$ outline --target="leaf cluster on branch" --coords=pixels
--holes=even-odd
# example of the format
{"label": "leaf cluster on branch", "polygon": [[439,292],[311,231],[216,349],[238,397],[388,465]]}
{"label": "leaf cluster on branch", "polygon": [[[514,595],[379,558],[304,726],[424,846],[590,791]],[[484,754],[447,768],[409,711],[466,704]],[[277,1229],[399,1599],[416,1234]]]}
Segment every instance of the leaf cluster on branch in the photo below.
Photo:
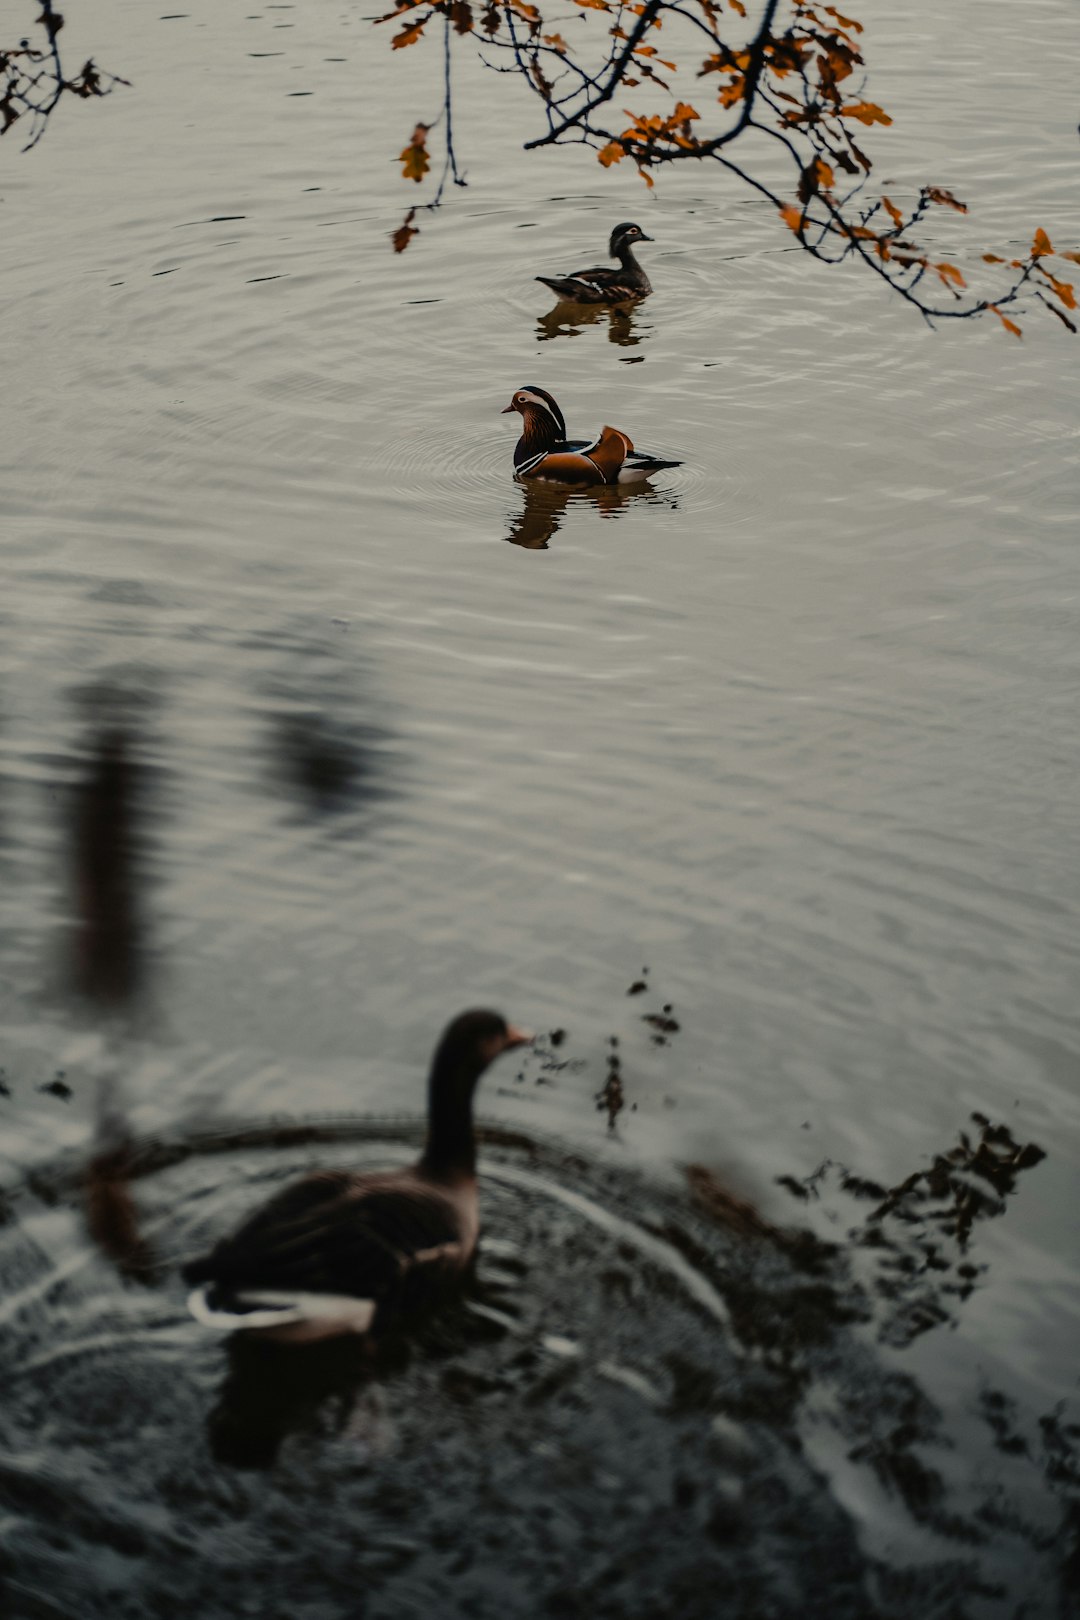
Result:
{"label": "leaf cluster on branch", "polygon": [[[469,37],[488,68],[516,76],[540,104],[544,129],[525,144],[526,150],[572,143],[593,147],[605,169],[628,160],[650,188],[664,164],[712,161],[771,204],[803,250],[825,263],[857,260],[930,320],[992,313],[1017,337],[1021,329],[1003,310],[1037,300],[1075,333],[1068,312],[1077,309],[1073,286],[1047,268],[1055,249],[1040,228],[1025,255],[983,253],[984,263],[999,266],[1000,290],[984,297],[971,290],[960,267],[938,257],[920,238],[933,233],[927,217],[938,207],[967,213],[967,206],[942,186],[923,184],[914,200],[899,203],[874,187],[865,133],[893,121],[866,93],[861,23],[820,0],[560,0],[560,14],[551,22],[532,0],[398,0],[393,11],[376,20],[400,25],[390,41],[395,51],[415,44],[441,23],[445,97],[439,120],[419,125],[401,156],[404,177],[420,184],[430,165],[428,134],[443,121],[445,164],[435,195],[424,207],[439,206],[448,176],[462,185],[453,144],[450,62],[454,45]],[[697,80],[691,102],[671,86],[680,69],[678,55]],[[415,205],[391,240],[401,252],[417,233]],[[633,92],[650,102],[637,110],[616,105]],[[789,181],[777,182],[777,156]],[[1057,256],[1079,262],[1080,255],[1066,251]]]}

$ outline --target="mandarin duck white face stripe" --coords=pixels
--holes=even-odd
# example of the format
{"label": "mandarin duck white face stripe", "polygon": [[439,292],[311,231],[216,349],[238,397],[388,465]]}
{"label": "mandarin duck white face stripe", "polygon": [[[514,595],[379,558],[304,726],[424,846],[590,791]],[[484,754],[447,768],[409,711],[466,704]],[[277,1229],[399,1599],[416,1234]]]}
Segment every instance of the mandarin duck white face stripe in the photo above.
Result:
{"label": "mandarin duck white face stripe", "polygon": [[559,408],[553,397],[544,390],[533,387],[527,387],[517,391],[516,400],[542,409],[552,416],[562,438],[566,437],[565,421]]}

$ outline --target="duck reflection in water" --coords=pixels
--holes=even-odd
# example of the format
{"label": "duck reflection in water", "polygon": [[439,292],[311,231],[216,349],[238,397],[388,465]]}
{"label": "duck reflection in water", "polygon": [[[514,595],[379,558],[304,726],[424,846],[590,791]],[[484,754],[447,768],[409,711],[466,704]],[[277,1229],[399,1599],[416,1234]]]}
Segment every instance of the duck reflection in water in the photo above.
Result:
{"label": "duck reflection in water", "polygon": [[624,347],[639,346],[651,333],[651,323],[641,323],[638,318],[639,306],[633,301],[615,305],[591,305],[560,300],[547,314],[537,319],[537,341],[548,341],[562,336],[570,337],[578,335],[588,326],[606,323],[609,342]]}
{"label": "duck reflection in water", "polygon": [[591,506],[604,518],[617,518],[631,502],[644,501],[676,508],[679,502],[676,497],[658,491],[648,482],[626,485],[600,485],[579,489],[549,483],[521,481],[518,485],[523,497],[523,508],[509,514],[510,531],[505,537],[506,541],[526,549],[547,549],[549,541],[561,526],[569,508]]}

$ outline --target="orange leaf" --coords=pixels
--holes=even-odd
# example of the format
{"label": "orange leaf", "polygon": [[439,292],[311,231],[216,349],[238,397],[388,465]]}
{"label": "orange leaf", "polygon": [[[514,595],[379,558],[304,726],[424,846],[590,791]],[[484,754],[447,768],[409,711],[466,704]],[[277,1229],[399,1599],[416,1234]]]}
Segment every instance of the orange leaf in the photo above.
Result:
{"label": "orange leaf", "polygon": [[428,18],[427,16],[418,22],[403,29],[398,35],[394,36],[391,42],[392,49],[396,50],[410,45],[421,37]]}
{"label": "orange leaf", "polygon": [[1059,280],[1050,274],[1045,268],[1040,266],[1041,273],[1049,283],[1066,308],[1073,309],[1077,308],[1077,302],[1072,285]]}
{"label": "orange leaf", "polygon": [[891,117],[875,104],[867,102],[859,102],[842,106],[839,110],[841,117],[854,118],[866,125],[878,123],[889,126],[892,122]]}
{"label": "orange leaf", "polygon": [[602,10],[607,11],[611,10],[608,0],[575,0],[575,3],[585,8]]}
{"label": "orange leaf", "polygon": [[1005,262],[1001,257],[990,253],[982,254],[983,262],[999,264]]}
{"label": "orange leaf", "polygon": [[843,15],[835,8],[831,6],[826,6],[822,8],[827,14],[832,16],[842,27],[854,30],[859,33],[863,33],[863,25],[857,21],[850,19]]}
{"label": "orange leaf", "polygon": [[882,201],[883,205],[890,216],[895,226],[899,229],[902,225],[903,217],[901,212],[891,201],[888,197],[883,196]]}
{"label": "orange leaf", "polygon": [[410,144],[400,153],[399,158],[403,166],[402,172],[404,178],[420,183],[431,165],[426,148],[427,125],[417,124]]}
{"label": "orange leaf", "polygon": [[1054,250],[1044,229],[1040,228],[1035,231],[1032,249],[1032,258],[1038,258],[1053,254]]}
{"label": "orange leaf", "polygon": [[945,285],[953,284],[958,287],[966,287],[967,283],[959,269],[951,264],[943,262],[934,266],[940,278]]}
{"label": "orange leaf", "polygon": [[603,166],[608,167],[622,160],[626,154],[625,149],[619,141],[611,141],[597,152],[598,160]]}
{"label": "orange leaf", "polygon": [[687,121],[686,122],[700,119],[700,114],[690,105],[680,101],[676,105],[671,117],[671,122]]}
{"label": "orange leaf", "polygon": [[1080,264],[1080,252],[1075,252],[1059,250],[1058,255],[1073,262]]}
{"label": "orange leaf", "polygon": [[794,205],[788,205],[780,210],[780,216],[790,229],[797,234],[801,232],[803,221],[802,211]]}
{"label": "orange leaf", "polygon": [[1004,315],[996,305],[991,304],[986,306],[995,313],[1005,328],[1019,338],[1022,338],[1022,334],[1021,329]]}
{"label": "orange leaf", "polygon": [[654,184],[654,181],[651,175],[643,168],[639,166],[638,172],[649,188],[653,188]]}

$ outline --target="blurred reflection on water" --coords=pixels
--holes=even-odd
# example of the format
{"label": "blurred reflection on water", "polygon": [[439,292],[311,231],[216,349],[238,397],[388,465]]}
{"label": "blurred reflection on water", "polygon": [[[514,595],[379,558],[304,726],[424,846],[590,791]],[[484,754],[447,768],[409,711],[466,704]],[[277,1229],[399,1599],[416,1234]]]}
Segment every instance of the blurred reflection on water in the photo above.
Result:
{"label": "blurred reflection on water", "polygon": [[537,321],[537,337],[539,341],[548,341],[561,336],[577,336],[590,326],[606,327],[608,341],[622,347],[635,347],[653,335],[653,324],[636,305],[621,305],[613,306],[576,304],[561,301]]}
{"label": "blurred reflection on water", "polygon": [[679,506],[677,495],[657,490],[649,483],[625,486],[614,485],[575,490],[539,482],[522,481],[519,486],[524,506],[518,515],[510,514],[511,532],[505,537],[508,542],[532,550],[547,549],[549,541],[565,522],[569,510],[594,508],[601,518],[616,518],[623,509],[640,500],[674,510]]}
{"label": "blurred reflection on water", "polygon": [[116,691],[98,688],[80,695],[90,729],[84,745],[81,774],[73,793],[70,836],[75,895],[75,916],[71,952],[72,982],[78,991],[103,1005],[122,1006],[140,989],[145,957],[145,908],[139,889],[146,856],[140,844],[146,812],[146,782],[138,708]]}

